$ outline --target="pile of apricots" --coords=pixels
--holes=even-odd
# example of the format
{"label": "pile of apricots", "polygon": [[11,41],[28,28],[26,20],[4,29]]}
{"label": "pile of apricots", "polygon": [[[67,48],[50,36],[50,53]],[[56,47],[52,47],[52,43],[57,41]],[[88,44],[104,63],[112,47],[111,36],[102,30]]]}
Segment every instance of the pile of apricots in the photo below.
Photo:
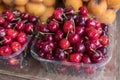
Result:
{"label": "pile of apricots", "polygon": [[79,8],[80,7],[84,5],[87,6],[89,12],[89,16],[94,17],[102,23],[106,23],[109,24],[114,22],[116,18],[116,13],[118,9],[119,11],[120,5],[120,0],[0,0],[0,13],[5,9],[9,8],[13,9],[12,8],[20,10],[21,12],[25,12],[25,11],[36,16],[40,18],[42,22],[45,22],[48,18],[49,17],[52,15],[56,7],[56,5],[59,5],[60,4],[65,7],[73,7],[77,12]]}

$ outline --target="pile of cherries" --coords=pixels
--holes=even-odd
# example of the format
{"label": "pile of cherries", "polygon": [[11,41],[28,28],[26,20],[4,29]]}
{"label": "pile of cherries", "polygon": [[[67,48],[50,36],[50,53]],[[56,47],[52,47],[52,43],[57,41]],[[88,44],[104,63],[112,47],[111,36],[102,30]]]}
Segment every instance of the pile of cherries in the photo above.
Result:
{"label": "pile of cherries", "polygon": [[[12,11],[8,10],[5,10],[0,16],[0,56],[8,56],[15,53],[16,52],[21,49],[26,42],[27,42],[28,36],[28,35],[32,35],[33,32],[35,28],[34,24],[35,25],[38,21],[38,19],[36,17],[24,12],[24,13],[21,12],[17,10]],[[11,62],[13,62],[16,60],[14,59],[12,60],[15,60]]]}
{"label": "pile of cherries", "polygon": [[[35,46],[38,52],[37,53],[41,59],[42,58],[52,60],[64,61],[78,63],[90,64],[93,63],[98,63],[102,61],[106,58],[107,52],[107,48],[109,41],[108,32],[108,28],[109,26],[103,23],[101,23],[94,18],[90,18],[88,15],[88,11],[86,7],[84,6],[83,6],[78,9],[80,10],[76,12],[73,8],[69,8],[65,9],[61,8],[58,8],[54,11],[53,16],[50,17],[47,21],[47,23],[42,23],[37,25],[38,31],[37,38],[38,38],[36,43]],[[39,38],[38,36],[39,34]]]}

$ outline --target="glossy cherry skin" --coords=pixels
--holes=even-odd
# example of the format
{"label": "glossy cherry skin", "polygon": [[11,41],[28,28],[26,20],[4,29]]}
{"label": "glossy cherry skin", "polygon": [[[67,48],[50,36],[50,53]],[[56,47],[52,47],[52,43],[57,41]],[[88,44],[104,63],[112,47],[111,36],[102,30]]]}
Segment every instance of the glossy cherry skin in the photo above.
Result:
{"label": "glossy cherry skin", "polygon": [[62,16],[64,11],[63,8],[58,8],[54,11],[53,16],[56,20],[61,20],[59,21],[63,20]]}
{"label": "glossy cherry skin", "polygon": [[95,27],[96,25],[96,21],[92,19],[88,19],[86,22],[86,27]]}
{"label": "glossy cherry skin", "polygon": [[15,52],[19,51],[22,47],[22,45],[18,42],[12,42],[11,45],[12,51]]}
{"label": "glossy cherry skin", "polygon": [[0,17],[0,25],[4,23],[5,21],[5,20],[1,15]]}
{"label": "glossy cherry skin", "polygon": [[5,21],[3,25],[3,27],[8,29],[13,28],[12,24],[10,22],[6,21]]}
{"label": "glossy cherry skin", "polygon": [[43,40],[39,39],[39,41],[38,39],[35,45],[35,48],[39,49],[37,50],[41,49],[44,43]]}
{"label": "glossy cherry skin", "polygon": [[9,29],[7,31],[7,35],[12,37],[13,39],[17,37],[18,33],[18,31],[17,30]]}
{"label": "glossy cherry skin", "polygon": [[37,27],[40,32],[49,32],[48,26],[45,24],[38,24]]}
{"label": "glossy cherry skin", "polygon": [[55,21],[51,21],[48,25],[50,31],[53,32],[57,32],[59,28],[59,23]]}
{"label": "glossy cherry skin", "polygon": [[75,26],[73,21],[67,21],[64,23],[63,30],[66,34],[68,31],[73,31]]}
{"label": "glossy cherry skin", "polygon": [[109,37],[107,36],[101,36],[100,39],[100,41],[103,46],[107,46],[109,42]]}
{"label": "glossy cherry skin", "polygon": [[44,52],[40,50],[38,53],[39,57],[41,58],[45,58],[45,52]]}
{"label": "glossy cherry skin", "polygon": [[7,45],[12,43],[12,38],[9,36],[5,36],[3,39],[3,44]]}
{"label": "glossy cherry skin", "polygon": [[100,47],[102,48],[97,49],[101,51],[103,55],[107,55],[108,51],[107,47]]}
{"label": "glossy cherry skin", "polygon": [[75,12],[74,8],[71,7],[64,10],[66,11],[63,11],[67,14],[74,14],[74,10]]}
{"label": "glossy cherry skin", "polygon": [[84,44],[80,42],[76,43],[73,47],[73,49],[75,52],[84,53],[86,49]]}
{"label": "glossy cherry skin", "polygon": [[8,13],[6,16],[8,21],[11,22],[15,19],[15,15],[12,13]]}
{"label": "glossy cherry skin", "polygon": [[88,11],[86,7],[84,6],[83,6],[79,8],[79,14],[84,16],[88,15]]}
{"label": "glossy cherry skin", "polygon": [[108,32],[108,30],[109,26],[105,24],[102,24],[102,27],[103,31]]}
{"label": "glossy cherry skin", "polygon": [[45,36],[45,40],[48,41],[53,41],[54,39],[52,34],[46,34]]}
{"label": "glossy cherry skin", "polygon": [[4,37],[6,34],[6,32],[5,28],[1,27],[0,28],[0,38]]}
{"label": "glossy cherry skin", "polygon": [[25,29],[24,29],[26,33],[31,34],[34,30],[34,25],[32,23],[28,23],[25,25]]}
{"label": "glossy cherry skin", "polygon": [[16,23],[16,29],[19,30],[23,31],[25,27],[25,26],[24,22],[20,21]]}
{"label": "glossy cherry skin", "polygon": [[19,33],[17,37],[17,41],[21,43],[21,44],[25,44],[27,41],[27,37],[26,33],[22,32],[20,33]]}
{"label": "glossy cherry skin", "polygon": [[62,30],[58,30],[55,35],[54,39],[56,40],[54,41],[60,41],[64,36],[64,34]]}
{"label": "glossy cherry skin", "polygon": [[66,55],[62,49],[56,49],[55,54],[55,58],[58,60],[62,60],[66,59]]}
{"label": "glossy cherry skin", "polygon": [[87,55],[86,55],[82,57],[82,62],[85,64],[90,64],[91,62],[91,60],[89,56]]}
{"label": "glossy cherry skin", "polygon": [[80,53],[74,53],[70,55],[70,60],[71,62],[80,63],[82,59],[82,57]]}
{"label": "glossy cherry skin", "polygon": [[85,24],[85,18],[82,16],[77,16],[77,18],[75,20],[76,26],[84,26]]}
{"label": "glossy cherry skin", "polygon": [[21,14],[22,19],[26,20],[27,19],[29,18],[29,14],[25,12]]}
{"label": "glossy cherry skin", "polygon": [[38,21],[37,17],[36,17],[32,15],[32,16],[29,17],[29,21],[34,24],[36,24]]}
{"label": "glossy cherry skin", "polygon": [[0,55],[5,56],[10,56],[8,55],[12,54],[12,49],[8,46],[4,46],[0,48]]}
{"label": "glossy cherry skin", "polygon": [[84,34],[85,28],[86,27],[78,26],[75,28],[75,33],[78,34],[80,35],[78,36],[82,36]]}
{"label": "glossy cherry skin", "polygon": [[95,43],[94,43],[90,40],[88,41],[86,41],[85,46],[86,46],[86,50],[91,51],[96,50],[97,47]]}
{"label": "glossy cherry skin", "polygon": [[55,49],[55,45],[54,42],[50,41],[48,41],[44,43],[42,47],[42,50],[47,53],[49,53],[53,50]]}
{"label": "glossy cherry skin", "polygon": [[80,36],[79,35],[74,33],[70,33],[68,37],[69,42],[73,44],[77,43],[80,39]]}
{"label": "glossy cherry skin", "polygon": [[61,40],[59,44],[62,49],[69,48],[70,46],[70,41],[69,43],[68,39],[65,38]]}

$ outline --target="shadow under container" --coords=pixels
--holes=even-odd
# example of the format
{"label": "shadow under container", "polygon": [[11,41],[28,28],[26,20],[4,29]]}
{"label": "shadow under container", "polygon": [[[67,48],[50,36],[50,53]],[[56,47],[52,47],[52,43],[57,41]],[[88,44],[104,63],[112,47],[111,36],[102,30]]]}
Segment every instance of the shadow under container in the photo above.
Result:
{"label": "shadow under container", "polygon": [[17,69],[23,69],[26,65],[27,67],[28,63],[26,59],[27,53],[27,48],[32,36],[28,36],[28,39],[26,43],[22,46],[21,50],[20,50],[16,52],[11,54],[12,55],[6,56],[0,56],[0,68],[8,69],[9,68],[13,68],[14,70]]}
{"label": "shadow under container", "polygon": [[36,45],[34,43],[31,47],[31,54],[33,57],[34,58],[39,61],[42,67],[42,70],[43,68],[46,72],[51,73],[53,73],[57,76],[59,76],[59,74],[69,75],[74,76],[85,77],[92,78],[96,77],[100,75],[104,69],[104,68],[107,64],[108,63],[109,63],[112,57],[112,55],[114,52],[116,46],[114,45],[116,45],[115,42],[115,38],[116,28],[115,24],[113,24],[109,25],[108,35],[109,34],[110,34],[109,39],[109,44],[107,48],[108,48],[108,51],[107,56],[102,62],[98,63],[90,64],[76,63],[68,62],[64,62],[64,63],[60,61],[50,60],[45,59],[41,58],[37,55],[37,51],[34,46]]}

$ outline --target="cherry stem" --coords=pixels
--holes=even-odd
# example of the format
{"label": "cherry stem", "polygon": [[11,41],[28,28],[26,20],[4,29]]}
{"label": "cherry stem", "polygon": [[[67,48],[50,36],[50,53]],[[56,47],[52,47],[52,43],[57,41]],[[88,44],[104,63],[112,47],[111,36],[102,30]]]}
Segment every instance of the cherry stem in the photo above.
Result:
{"label": "cherry stem", "polygon": [[39,56],[32,50],[31,49],[31,53],[37,56]]}
{"label": "cherry stem", "polygon": [[66,15],[64,13],[63,16],[67,19],[68,19]]}
{"label": "cherry stem", "polygon": [[2,40],[1,42],[0,40],[0,44],[1,44],[6,40]]}
{"label": "cherry stem", "polygon": [[71,47],[63,49],[63,51],[70,49],[72,49],[74,48]]}
{"label": "cherry stem", "polygon": [[68,36],[70,31],[68,31],[66,37],[67,40],[68,38]]}
{"label": "cherry stem", "polygon": [[35,34],[35,38],[39,38],[39,34],[38,32],[36,36]]}
{"label": "cherry stem", "polygon": [[55,34],[53,33],[44,33],[39,31],[39,33],[43,35],[48,34]]}
{"label": "cherry stem", "polygon": [[29,22],[28,21],[28,20],[24,20],[23,23]]}
{"label": "cherry stem", "polygon": [[99,56],[99,53],[94,50],[91,48],[91,52],[92,51]]}
{"label": "cherry stem", "polygon": [[76,21],[72,20],[74,24],[74,34],[75,32],[75,22]]}
{"label": "cherry stem", "polygon": [[52,20],[59,23],[62,23],[54,19]]}

